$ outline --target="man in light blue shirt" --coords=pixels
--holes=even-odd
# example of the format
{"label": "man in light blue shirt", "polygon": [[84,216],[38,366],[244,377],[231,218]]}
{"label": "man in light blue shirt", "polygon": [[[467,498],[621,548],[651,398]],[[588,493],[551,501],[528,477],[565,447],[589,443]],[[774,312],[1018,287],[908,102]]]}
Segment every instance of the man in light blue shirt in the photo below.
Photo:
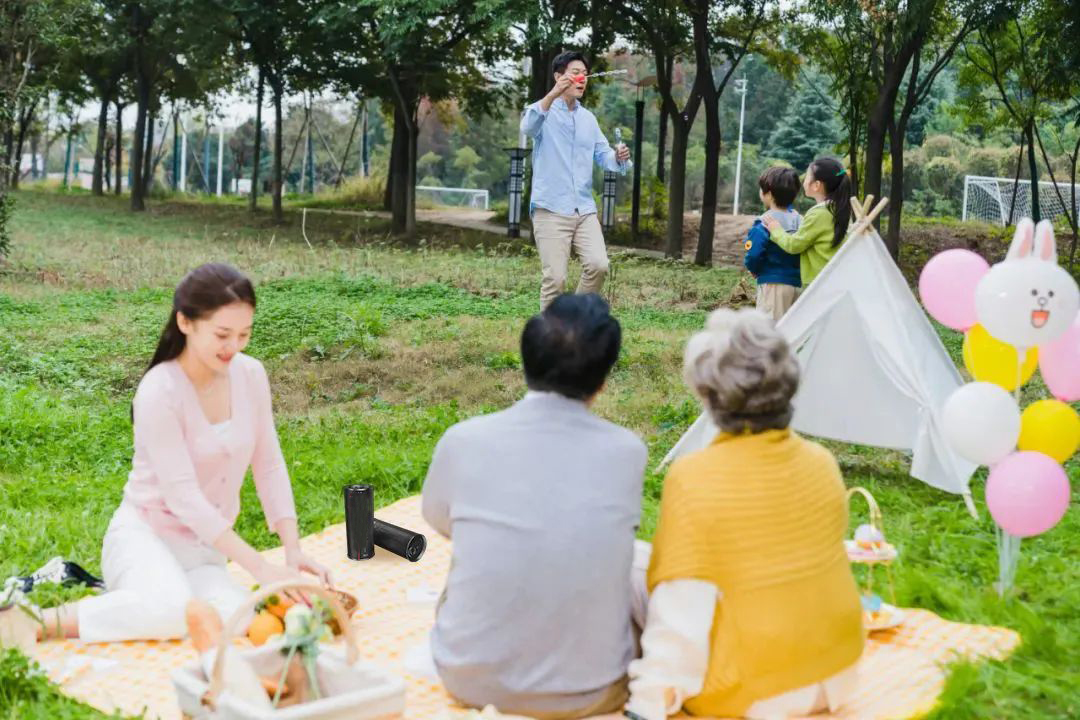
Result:
{"label": "man in light blue shirt", "polygon": [[542,264],[541,309],[545,308],[563,291],[571,252],[577,253],[583,267],[577,293],[600,292],[608,269],[608,258],[592,192],[593,163],[604,169],[624,174],[632,165],[628,148],[622,144],[615,150],[609,145],[594,115],[580,104],[587,82],[588,67],[581,52],[564,52],[553,60],[555,85],[545,97],[525,109],[520,124],[521,132],[533,139],[533,165],[531,203],[533,234]]}

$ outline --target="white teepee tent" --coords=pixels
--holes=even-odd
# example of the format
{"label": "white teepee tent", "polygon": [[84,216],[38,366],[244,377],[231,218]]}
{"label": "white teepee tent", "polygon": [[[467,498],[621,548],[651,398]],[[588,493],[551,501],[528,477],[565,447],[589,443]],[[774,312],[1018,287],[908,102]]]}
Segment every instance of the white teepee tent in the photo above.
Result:
{"label": "white teepee tent", "polygon": [[[795,412],[792,427],[803,434],[858,444],[911,451],[911,476],[930,485],[963,496],[973,514],[968,481],[976,466],[956,456],[942,436],[940,411],[948,396],[964,382],[871,222],[885,203],[885,199],[868,215],[869,198],[864,206],[852,202],[859,219],[840,250],[777,325],[800,360],[801,386],[794,400]],[[717,428],[704,413],[670,451],[663,464],[681,455],[703,448],[716,436]]]}

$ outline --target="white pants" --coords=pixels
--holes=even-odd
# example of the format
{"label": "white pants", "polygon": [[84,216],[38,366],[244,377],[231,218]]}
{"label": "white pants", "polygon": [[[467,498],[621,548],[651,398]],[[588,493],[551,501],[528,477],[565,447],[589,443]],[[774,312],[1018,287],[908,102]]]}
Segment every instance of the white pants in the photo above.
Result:
{"label": "white pants", "polygon": [[158,535],[131,505],[123,502],[113,516],[103,541],[102,572],[107,591],[101,595],[84,598],[77,605],[80,638],[88,642],[110,642],[132,640],[160,640],[180,638],[186,634],[185,608],[190,599],[199,598],[210,604],[227,621],[249,594],[229,576],[222,553],[197,541]]}

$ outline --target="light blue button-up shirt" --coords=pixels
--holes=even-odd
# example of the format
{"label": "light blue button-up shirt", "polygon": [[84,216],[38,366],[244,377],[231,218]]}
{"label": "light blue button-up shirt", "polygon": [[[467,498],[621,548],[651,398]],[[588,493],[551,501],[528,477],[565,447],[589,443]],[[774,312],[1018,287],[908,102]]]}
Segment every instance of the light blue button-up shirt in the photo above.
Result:
{"label": "light blue button-up shirt", "polygon": [[548,111],[543,111],[538,102],[528,106],[523,113],[520,125],[521,132],[533,139],[533,165],[530,210],[540,207],[561,215],[590,214],[598,212],[592,193],[593,163],[604,169],[625,174],[632,165],[632,160],[620,165],[617,161],[615,150],[609,145],[594,115],[578,102],[571,111],[562,97],[555,99]]}

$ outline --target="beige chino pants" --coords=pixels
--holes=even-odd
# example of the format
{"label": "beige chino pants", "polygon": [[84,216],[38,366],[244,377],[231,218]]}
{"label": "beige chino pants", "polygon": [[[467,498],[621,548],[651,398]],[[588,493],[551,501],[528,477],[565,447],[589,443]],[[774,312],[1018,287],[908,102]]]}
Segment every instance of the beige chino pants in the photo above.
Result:
{"label": "beige chino pants", "polygon": [[542,208],[536,208],[532,219],[533,235],[542,265],[541,310],[547,307],[565,288],[569,260],[572,252],[577,255],[582,265],[582,273],[576,293],[601,292],[609,266],[607,253],[600,223],[596,212],[585,215],[561,215]]}

